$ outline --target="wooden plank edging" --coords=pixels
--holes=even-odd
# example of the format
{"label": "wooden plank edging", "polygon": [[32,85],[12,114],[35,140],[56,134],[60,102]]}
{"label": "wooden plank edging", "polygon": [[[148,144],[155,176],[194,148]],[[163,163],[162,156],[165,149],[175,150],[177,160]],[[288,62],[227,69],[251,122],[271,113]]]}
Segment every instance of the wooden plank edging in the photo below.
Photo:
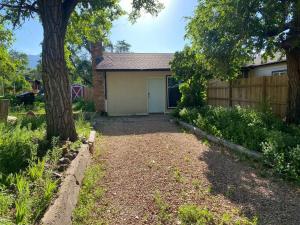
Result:
{"label": "wooden plank edging", "polygon": [[88,144],[82,144],[79,152],[75,159],[73,160],[64,174],[64,177],[58,191],[57,197],[54,201],[52,205],[50,205],[39,224],[42,225],[72,225],[72,213],[76,206],[81,186],[84,176],[84,174],[91,161],[94,144],[96,135],[96,131],[91,131],[88,141]]}
{"label": "wooden plank edging", "polygon": [[250,157],[258,160],[262,158],[263,156],[261,153],[250,150],[240,145],[236,144],[233,143],[215,136],[211,135],[204,131],[194,126],[180,120],[176,119],[172,119],[169,121],[178,123],[181,126],[189,130],[197,136],[206,138],[206,139],[215,143],[223,145],[225,147],[229,148],[229,149],[239,153],[242,154],[246,155]]}

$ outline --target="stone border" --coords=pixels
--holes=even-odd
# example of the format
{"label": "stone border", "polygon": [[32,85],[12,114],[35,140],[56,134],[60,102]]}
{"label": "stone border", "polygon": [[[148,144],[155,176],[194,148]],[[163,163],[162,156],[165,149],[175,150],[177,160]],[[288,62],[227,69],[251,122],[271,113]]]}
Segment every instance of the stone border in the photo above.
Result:
{"label": "stone border", "polygon": [[88,141],[88,144],[82,144],[81,148],[77,156],[71,163],[65,173],[57,195],[58,196],[54,201],[52,205],[50,205],[40,222],[41,225],[72,225],[72,213],[77,203],[80,189],[86,168],[87,168],[91,161],[91,157],[93,152],[96,133],[95,131],[91,131]]}
{"label": "stone border", "polygon": [[257,160],[261,159],[263,155],[262,154],[258,152],[252,151],[240,145],[238,145],[214,136],[209,134],[194,126],[177,119],[171,119],[170,122],[176,123],[185,128],[189,130],[197,136],[206,138],[207,139],[212,142],[223,145],[224,146],[238,153],[246,155]]}

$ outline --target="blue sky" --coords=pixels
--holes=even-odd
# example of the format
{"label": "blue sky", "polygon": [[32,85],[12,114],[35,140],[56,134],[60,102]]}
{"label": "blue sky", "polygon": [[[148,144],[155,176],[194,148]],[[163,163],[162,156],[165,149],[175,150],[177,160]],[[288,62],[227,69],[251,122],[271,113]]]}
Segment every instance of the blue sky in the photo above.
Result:
{"label": "blue sky", "polygon": [[[174,52],[183,48],[186,42],[184,39],[186,20],[184,17],[192,16],[196,5],[197,5],[197,0],[161,0],[165,5],[165,9],[156,17],[146,14],[142,14],[142,15],[135,24],[131,24],[125,16],[114,22],[114,25],[110,37],[114,44],[117,40],[125,40],[132,45],[131,51],[136,52]],[[26,22],[23,26],[15,31],[15,36],[16,40],[13,47],[15,50],[30,54],[39,54],[41,51],[41,44],[43,37],[43,30],[38,20],[31,20]],[[126,10],[130,10],[130,0],[121,0],[122,7]]]}

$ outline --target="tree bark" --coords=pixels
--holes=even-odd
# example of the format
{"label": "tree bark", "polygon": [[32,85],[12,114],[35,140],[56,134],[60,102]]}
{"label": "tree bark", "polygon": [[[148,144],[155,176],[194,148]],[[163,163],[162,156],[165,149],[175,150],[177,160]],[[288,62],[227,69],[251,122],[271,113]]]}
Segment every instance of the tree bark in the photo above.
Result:
{"label": "tree bark", "polygon": [[287,109],[287,122],[290,123],[300,123],[300,48],[296,48],[286,52],[287,58],[287,64],[289,83],[288,108]]}
{"label": "tree bark", "polygon": [[64,13],[63,5],[61,0],[39,0],[38,2],[41,19],[44,31],[44,38],[42,50],[42,76],[45,92],[45,102],[47,130],[47,138],[51,139],[54,136],[58,136],[63,140],[69,140],[74,141],[77,139],[77,135],[72,111],[71,90],[65,59],[64,48],[64,43],[68,18]]}
{"label": "tree bark", "polygon": [[300,34],[300,0],[296,0],[295,2],[292,22],[292,26],[287,36],[287,39],[284,44],[284,48],[286,52],[287,60],[287,66],[289,82],[289,90],[288,99],[287,116],[286,121],[289,123],[295,123],[300,124],[300,46],[299,42]]}

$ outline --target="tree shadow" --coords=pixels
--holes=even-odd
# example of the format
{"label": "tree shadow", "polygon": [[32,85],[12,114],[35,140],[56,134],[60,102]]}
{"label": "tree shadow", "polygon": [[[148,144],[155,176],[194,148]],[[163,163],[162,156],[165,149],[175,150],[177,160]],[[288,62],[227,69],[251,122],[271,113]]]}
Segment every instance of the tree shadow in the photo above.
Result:
{"label": "tree shadow", "polygon": [[101,133],[106,136],[117,136],[132,135],[136,135],[156,133],[180,133],[179,128],[174,124],[170,123],[170,118],[168,115],[156,114],[158,115],[154,115],[144,116],[138,116],[116,117],[99,117],[95,119],[95,129]]}
{"label": "tree shadow", "polygon": [[246,161],[242,162],[226,150],[216,145],[212,145],[210,150],[203,153],[199,158],[199,160],[207,162],[208,168],[206,175],[212,186],[212,194],[221,194],[223,195],[232,202],[241,206],[243,214],[249,217],[258,216],[260,224],[285,225],[300,225],[300,189],[289,183],[271,178],[264,178],[258,175],[263,172],[256,168],[251,168],[251,162]]}

